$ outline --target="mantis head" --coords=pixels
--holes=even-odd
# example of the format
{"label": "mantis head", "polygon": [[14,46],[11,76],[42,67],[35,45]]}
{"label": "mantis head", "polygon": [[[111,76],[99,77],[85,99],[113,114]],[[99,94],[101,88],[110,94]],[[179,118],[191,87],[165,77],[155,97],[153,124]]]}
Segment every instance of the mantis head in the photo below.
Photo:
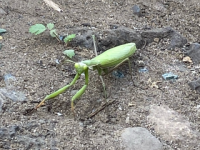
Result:
{"label": "mantis head", "polygon": [[81,62],[77,63],[76,62],[74,66],[76,70],[76,71],[78,74],[82,74],[84,71],[88,69],[88,66],[85,64]]}

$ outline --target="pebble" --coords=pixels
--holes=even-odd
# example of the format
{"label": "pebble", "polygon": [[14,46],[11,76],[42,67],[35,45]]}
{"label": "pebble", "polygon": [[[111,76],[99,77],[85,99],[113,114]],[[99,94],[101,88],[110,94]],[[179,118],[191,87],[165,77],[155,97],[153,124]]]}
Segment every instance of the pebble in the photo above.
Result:
{"label": "pebble", "polygon": [[1,7],[0,10],[0,15],[4,15],[7,14]]}
{"label": "pebble", "polygon": [[149,132],[146,128],[139,127],[135,127],[133,128],[125,128],[123,131],[121,136],[124,144],[125,146],[125,150],[163,150],[163,146],[161,142]]}
{"label": "pebble", "polygon": [[199,133],[198,133],[191,128],[192,123],[191,123],[184,118],[183,116],[179,114],[175,111],[171,109],[167,106],[163,105],[164,106],[151,105],[150,108],[150,113],[148,117],[147,116],[148,122],[149,122],[153,125],[154,131],[155,129],[156,134],[159,134],[161,138],[167,141],[177,141],[181,144],[182,142],[182,145],[187,143],[188,146],[196,146],[194,145],[200,143],[196,141],[199,139],[197,138]]}
{"label": "pebble", "polygon": [[132,8],[134,14],[140,17],[141,15],[141,10],[139,6],[138,5],[134,5]]}

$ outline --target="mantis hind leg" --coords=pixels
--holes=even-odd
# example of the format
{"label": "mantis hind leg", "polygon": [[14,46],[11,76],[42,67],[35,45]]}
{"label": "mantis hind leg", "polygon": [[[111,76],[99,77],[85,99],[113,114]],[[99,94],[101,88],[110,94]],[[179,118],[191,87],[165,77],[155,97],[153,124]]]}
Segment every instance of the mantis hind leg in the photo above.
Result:
{"label": "mantis hind leg", "polygon": [[107,97],[106,90],[105,83],[102,76],[100,74],[99,78],[100,77],[102,84],[104,92],[104,95],[106,99]]}
{"label": "mantis hind leg", "polygon": [[94,69],[97,69],[99,76],[100,80],[101,80],[104,92],[105,99],[107,97],[106,90],[105,83],[101,74],[102,74],[102,68],[97,67]]}
{"label": "mantis hind leg", "polygon": [[[111,69],[109,71],[106,67],[106,69],[98,68],[97,69],[100,76],[101,81],[104,89],[104,94],[106,98],[107,96],[106,91],[105,84],[103,80],[103,77],[101,77],[108,74],[120,66],[125,62],[128,61],[130,74],[131,75],[131,79],[134,84],[132,76],[132,72],[131,63],[129,59],[130,58],[125,58],[125,59],[121,61],[121,62]],[[102,73],[102,69],[105,73],[103,75]]]}
{"label": "mantis hind leg", "polygon": [[111,69],[104,74],[103,75],[103,76],[111,72],[120,66],[125,62],[127,61],[129,66],[130,76],[131,74],[131,80],[133,81],[132,75],[132,71],[130,59],[129,58],[125,58],[125,59],[121,61],[121,62]]}

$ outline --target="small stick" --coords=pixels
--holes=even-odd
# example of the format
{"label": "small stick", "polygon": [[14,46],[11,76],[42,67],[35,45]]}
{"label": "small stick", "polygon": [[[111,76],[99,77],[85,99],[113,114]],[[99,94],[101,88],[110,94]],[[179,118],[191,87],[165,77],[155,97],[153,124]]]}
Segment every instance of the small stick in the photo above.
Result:
{"label": "small stick", "polygon": [[86,119],[94,117],[95,115],[101,111],[106,107],[113,103],[115,100],[110,100],[112,101],[108,101],[104,103],[97,109],[86,117],[88,118]]}
{"label": "small stick", "polygon": [[94,52],[96,56],[98,55],[97,52],[97,48],[96,44],[95,35],[92,35],[94,47]]}
{"label": "small stick", "polygon": [[58,42],[62,42],[58,36],[54,31],[53,33],[58,41]]}
{"label": "small stick", "polygon": [[43,0],[48,6],[59,12],[60,12],[64,11],[55,3],[51,0]]}
{"label": "small stick", "polygon": [[[96,56],[98,55],[97,52],[97,48],[96,44],[95,35],[92,35],[94,47],[94,52]],[[101,81],[104,89],[104,95],[106,99],[107,96],[105,90],[106,92],[105,85],[102,75],[99,75]]]}

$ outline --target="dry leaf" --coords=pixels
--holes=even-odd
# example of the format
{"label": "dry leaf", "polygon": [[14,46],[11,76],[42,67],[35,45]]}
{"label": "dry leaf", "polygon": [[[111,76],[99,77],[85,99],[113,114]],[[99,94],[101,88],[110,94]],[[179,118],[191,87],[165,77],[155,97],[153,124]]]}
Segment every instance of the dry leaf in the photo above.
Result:
{"label": "dry leaf", "polygon": [[188,56],[187,56],[183,58],[183,62],[187,62],[192,63],[192,61],[190,57]]}
{"label": "dry leaf", "polygon": [[157,84],[157,82],[153,82],[151,86],[151,88],[157,88],[158,89],[159,88]]}
{"label": "dry leaf", "polygon": [[4,39],[2,38],[4,37],[0,36],[0,40]]}
{"label": "dry leaf", "polygon": [[55,10],[59,12],[62,12],[62,10],[57,4],[50,0],[44,0],[44,1],[47,5],[51,7]]}
{"label": "dry leaf", "polygon": [[131,107],[137,105],[134,103],[129,103],[128,106]]}

